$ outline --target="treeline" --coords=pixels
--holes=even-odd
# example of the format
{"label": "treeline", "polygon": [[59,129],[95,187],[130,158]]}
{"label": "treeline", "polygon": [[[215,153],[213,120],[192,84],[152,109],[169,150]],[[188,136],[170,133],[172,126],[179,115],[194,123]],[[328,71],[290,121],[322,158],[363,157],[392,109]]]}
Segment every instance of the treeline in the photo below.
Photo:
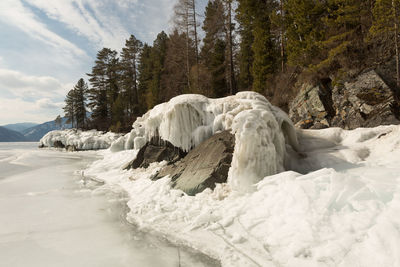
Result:
{"label": "treeline", "polygon": [[[365,68],[381,64],[396,56],[397,72],[393,72],[393,78],[400,87],[399,60],[399,15],[400,0],[209,0],[204,15],[196,13],[196,0],[178,0],[174,8],[174,30],[169,34],[162,32],[158,34],[152,45],[144,44],[132,35],[126,42],[121,52],[105,48],[99,51],[94,65],[89,75],[90,89],[84,89],[84,98],[91,112],[90,120],[78,120],[79,114],[72,112],[67,96],[66,113],[78,127],[96,128],[102,130],[127,131],[134,120],[155,105],[182,93],[199,93],[211,97],[222,97],[243,90],[253,90],[264,94],[276,104],[283,106],[287,104],[296,87],[295,83],[300,77],[309,81],[349,75]],[[199,31],[205,37],[200,40]]]}

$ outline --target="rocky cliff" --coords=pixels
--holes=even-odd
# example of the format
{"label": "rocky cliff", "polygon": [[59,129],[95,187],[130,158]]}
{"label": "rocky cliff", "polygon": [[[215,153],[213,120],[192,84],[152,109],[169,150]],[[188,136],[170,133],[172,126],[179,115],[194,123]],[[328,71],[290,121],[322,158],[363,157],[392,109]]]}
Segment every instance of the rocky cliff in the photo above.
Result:
{"label": "rocky cliff", "polygon": [[289,115],[292,120],[298,127],[316,129],[331,127],[340,127],[346,129],[354,129],[360,127],[374,127],[379,125],[400,124],[400,114],[398,94],[394,88],[389,86],[378,72],[374,70],[368,70],[360,74],[354,78],[346,81],[337,81],[333,82],[329,79],[321,80],[317,85],[303,84],[298,94],[291,103],[289,109]]}

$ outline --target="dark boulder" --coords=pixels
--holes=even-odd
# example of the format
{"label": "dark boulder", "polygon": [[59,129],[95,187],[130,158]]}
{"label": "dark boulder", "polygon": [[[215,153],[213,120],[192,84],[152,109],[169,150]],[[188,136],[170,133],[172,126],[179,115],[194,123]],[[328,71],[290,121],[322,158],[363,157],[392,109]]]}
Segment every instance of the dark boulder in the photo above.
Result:
{"label": "dark boulder", "polygon": [[170,164],[175,162],[184,157],[187,154],[180,149],[172,145],[170,142],[162,140],[159,138],[152,138],[150,142],[146,143],[146,145],[140,149],[136,157],[125,169],[147,168],[151,163],[156,162],[166,161]]}
{"label": "dark boulder", "polygon": [[172,182],[172,186],[185,192],[189,195],[194,195],[208,188],[214,189],[216,183],[221,183],[226,182],[228,176],[228,172],[231,165],[234,148],[235,140],[234,136],[228,131],[224,131],[214,135],[193,149],[182,159],[163,168],[154,179],[162,178],[167,175],[170,175]]}
{"label": "dark boulder", "polygon": [[65,148],[65,146],[60,140],[56,140],[53,145],[55,149],[56,148]]}

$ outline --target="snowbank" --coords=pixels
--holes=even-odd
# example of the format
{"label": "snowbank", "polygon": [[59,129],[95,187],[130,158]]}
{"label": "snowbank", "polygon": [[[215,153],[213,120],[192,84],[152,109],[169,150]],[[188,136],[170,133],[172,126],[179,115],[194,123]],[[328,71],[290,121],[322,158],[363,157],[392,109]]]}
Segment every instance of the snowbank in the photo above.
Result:
{"label": "snowbank", "polygon": [[52,131],[46,134],[39,142],[39,147],[54,147],[54,145],[57,141],[62,143],[64,147],[71,146],[78,150],[89,150],[106,149],[110,147],[112,143],[118,139],[121,135],[110,132],[104,133],[96,130],[84,131],[73,129],[67,130],[60,130]]}
{"label": "snowbank", "polygon": [[[168,177],[155,181],[149,180],[164,163],[153,164],[147,169],[123,170],[124,165],[135,157],[135,151],[103,152],[104,159],[96,162],[84,173],[106,182],[105,188],[121,187],[128,192],[130,211],[126,218],[146,230],[158,232],[177,243],[188,245],[221,260],[222,266],[400,266],[400,126],[382,126],[377,128],[348,131],[336,128],[321,130],[299,130],[299,147],[303,155],[293,154],[289,161],[292,170],[267,177],[257,184],[254,193],[238,194],[231,190],[230,185],[218,185],[213,191],[207,190],[195,196],[189,196],[178,190],[171,189]],[[252,133],[243,131],[247,139]],[[238,116],[237,123],[242,125]]]}
{"label": "snowbank", "polygon": [[250,191],[254,183],[259,181],[265,176],[275,174],[284,170],[284,161],[286,149],[285,140],[297,149],[297,139],[293,125],[287,115],[278,108],[271,105],[266,98],[256,92],[240,92],[234,96],[216,99],[210,99],[200,95],[179,95],[168,102],[156,106],[142,117],[136,120],[130,133],[116,141],[111,147],[111,151],[116,152],[125,149],[139,149],[153,137],[158,137],[171,143],[175,146],[187,151],[201,143],[219,131],[230,130],[235,134],[235,146],[232,163],[228,180],[232,187],[242,191]]}

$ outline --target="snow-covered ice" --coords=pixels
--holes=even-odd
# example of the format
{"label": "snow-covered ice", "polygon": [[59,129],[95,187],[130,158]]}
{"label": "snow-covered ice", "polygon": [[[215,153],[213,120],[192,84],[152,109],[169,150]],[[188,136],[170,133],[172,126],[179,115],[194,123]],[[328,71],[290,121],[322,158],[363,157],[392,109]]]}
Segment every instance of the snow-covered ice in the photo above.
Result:
{"label": "snow-covered ice", "polygon": [[213,266],[215,262],[199,254],[194,254],[184,248],[178,248],[155,236],[142,233],[124,220],[126,196],[118,187],[108,188],[103,187],[96,189],[95,183],[88,181],[82,181],[82,173],[75,170],[83,168],[98,157],[95,151],[71,153],[54,150],[39,150],[36,143],[0,143],[0,266],[9,267],[29,266],[33,267],[74,266],[141,266],[145,267],[162,266],[174,267],[179,265],[184,266]]}
{"label": "snow-covered ice", "polygon": [[65,146],[63,147],[72,146],[78,150],[91,150],[106,149],[110,147],[112,143],[118,139],[122,135],[110,132],[104,133],[100,131],[93,130],[87,131],[78,130],[74,129],[70,129],[66,130],[58,130],[52,131],[48,133],[40,139],[39,146],[46,147],[54,147],[55,142],[60,142]]}
{"label": "snow-covered ice", "polygon": [[[85,170],[85,176],[105,182],[104,189],[121,188],[127,193],[129,211],[126,218],[145,231],[161,234],[174,243],[188,246],[219,260],[223,266],[367,266],[381,266],[396,267],[400,265],[400,126],[384,126],[347,131],[337,128],[318,130],[297,130],[297,135],[290,121],[284,113],[271,105],[265,98],[255,93],[244,92],[237,95],[221,99],[209,99],[198,95],[180,96],[168,102],[157,106],[135,122],[132,132],[119,138],[108,149],[96,153],[104,158],[95,162]],[[235,148],[227,184],[218,184],[214,190],[208,189],[194,196],[188,196],[183,191],[171,189],[169,176],[153,182],[151,179],[167,162],[153,163],[146,169],[125,170],[125,166],[136,157],[138,150],[153,137],[160,137],[187,151],[194,147],[216,132],[229,129],[236,135]]]}
{"label": "snow-covered ice", "polygon": [[289,149],[285,165],[290,170],[266,177],[256,184],[253,192],[240,193],[228,184],[219,184],[213,191],[207,190],[194,196],[189,196],[178,190],[171,189],[168,176],[154,182],[149,179],[164,163],[156,163],[145,169],[123,170],[124,166],[135,157],[137,150],[130,150],[114,153],[109,150],[102,152],[104,159],[94,163],[85,173],[104,181],[108,184],[122,187],[129,195],[127,219],[146,230],[161,233],[174,242],[187,245],[221,260],[222,266],[400,266],[400,126],[381,126],[376,128],[347,131],[336,128],[320,130],[298,130],[300,153]]}

